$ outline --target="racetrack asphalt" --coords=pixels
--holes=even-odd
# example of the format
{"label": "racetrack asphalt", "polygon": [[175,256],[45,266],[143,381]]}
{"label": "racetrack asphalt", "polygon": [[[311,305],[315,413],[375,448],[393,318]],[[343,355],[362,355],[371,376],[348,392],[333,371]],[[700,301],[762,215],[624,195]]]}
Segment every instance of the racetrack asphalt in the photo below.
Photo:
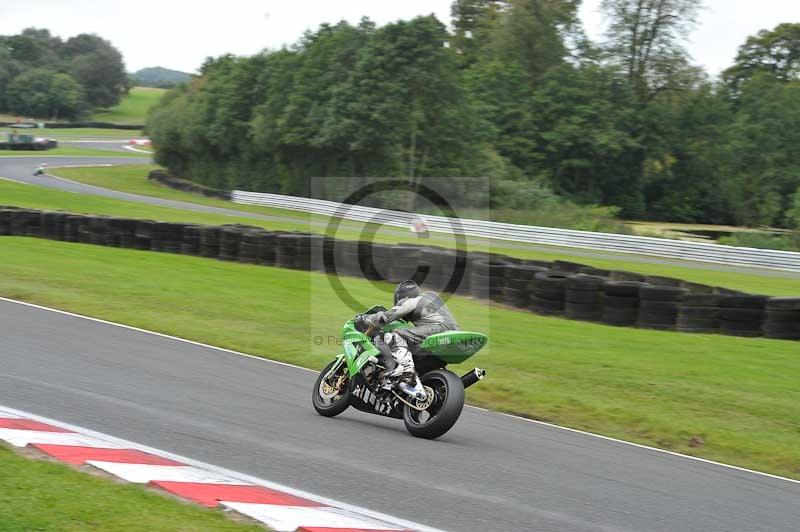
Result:
{"label": "racetrack asphalt", "polygon": [[[454,428],[437,441],[416,440],[405,432],[402,422],[349,410],[334,420],[317,416],[309,400],[316,373],[297,368],[0,299],[0,404],[78,425],[364,507],[451,531],[530,531],[765,532],[797,530],[800,519],[800,484],[468,407]],[[477,386],[493,386],[492,375]]]}

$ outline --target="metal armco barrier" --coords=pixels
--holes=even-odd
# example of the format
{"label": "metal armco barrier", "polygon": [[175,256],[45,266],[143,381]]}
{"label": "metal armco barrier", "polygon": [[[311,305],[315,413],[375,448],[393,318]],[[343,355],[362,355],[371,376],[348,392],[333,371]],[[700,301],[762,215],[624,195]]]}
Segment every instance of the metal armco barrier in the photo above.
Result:
{"label": "metal armco barrier", "polygon": [[[646,237],[592,232],[513,224],[469,219],[453,219],[445,217],[423,215],[429,230],[434,232],[449,233],[459,232],[467,236],[509,241],[650,256],[702,262],[800,272],[800,253],[728,246]],[[231,197],[235,203],[268,206],[330,216],[338,215],[347,220],[380,222],[391,226],[408,227],[417,216],[409,213],[359,206],[347,205],[325,200],[265,193],[258,193],[234,190]]]}

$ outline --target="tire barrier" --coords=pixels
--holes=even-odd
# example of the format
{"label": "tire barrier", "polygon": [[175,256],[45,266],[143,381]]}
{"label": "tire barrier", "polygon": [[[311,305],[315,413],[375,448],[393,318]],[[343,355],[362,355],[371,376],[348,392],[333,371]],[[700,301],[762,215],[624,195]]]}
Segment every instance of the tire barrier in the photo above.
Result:
{"label": "tire barrier", "polygon": [[0,206],[0,235],[22,236],[203,257],[250,264],[338,274],[394,283],[409,279],[419,282],[423,288],[488,300],[548,316],[603,323],[609,325],[684,332],[795,340],[800,340],[800,297],[768,297],[661,276],[646,276],[633,272],[604,270],[566,261],[549,262],[528,260],[480,252],[458,253],[450,249],[403,244],[395,245],[337,240],[316,234],[275,231],[244,225],[208,226],[104,216],[95,216]]}
{"label": "tire barrier", "polygon": [[765,309],[768,297],[757,295],[733,295],[722,297],[720,301],[720,330],[723,334],[747,337],[757,337],[763,335],[763,326],[765,315]]}
{"label": "tire barrier", "polygon": [[564,314],[565,302],[566,282],[570,274],[556,271],[543,271],[535,274],[532,283],[532,292],[530,298],[530,309],[537,313],[553,316],[560,316]]}
{"label": "tire barrier", "polygon": [[479,257],[471,261],[469,270],[470,274],[469,279],[472,294],[477,297],[483,299],[489,299],[499,302],[503,302],[503,291],[505,287],[505,271],[512,263],[503,259],[492,257],[485,258]]}
{"label": "tire barrier", "polygon": [[688,291],[676,286],[646,284],[640,288],[639,293],[640,300],[637,327],[661,330],[672,330],[676,328],[678,313],[678,307],[681,300]]}
{"label": "tire barrier", "polygon": [[800,340],[800,298],[782,297],[772,298],[766,303],[766,307],[764,329],[765,336],[769,338],[791,340]]}
{"label": "tire barrier", "polygon": [[640,299],[639,298],[639,290],[645,284],[638,281],[619,281],[611,280],[604,283],[603,287],[604,299],[603,297],[604,304],[602,318],[602,322],[609,325],[622,326],[634,326],[638,319]]}
{"label": "tire barrier", "polygon": [[404,245],[396,245],[391,247],[391,268],[389,281],[396,283],[411,279],[417,275],[418,267],[420,262],[421,248],[416,246]]}
{"label": "tire barrier", "polygon": [[602,277],[583,274],[576,274],[566,279],[565,302],[565,318],[589,321],[602,321],[604,310],[604,285],[605,281]]}
{"label": "tire barrier", "polygon": [[719,304],[723,296],[718,294],[704,293],[691,293],[683,295],[678,311],[677,326],[677,330],[681,332],[694,333],[717,333],[720,329],[720,309]]}
{"label": "tire barrier", "polygon": [[580,273],[582,269],[591,268],[589,266],[582,264],[559,260],[555,260],[553,264],[552,268],[558,271],[570,273]]}
{"label": "tire barrier", "polygon": [[536,274],[548,271],[545,267],[535,265],[523,264],[511,264],[505,268],[505,285],[503,291],[503,302],[509,305],[519,308],[527,308],[530,304],[530,299],[533,287],[533,279]]}
{"label": "tire barrier", "polygon": [[148,179],[154,181],[170,188],[190,193],[201,194],[205,196],[225,200],[231,200],[230,192],[212,188],[198,184],[194,182],[172,176],[165,172],[160,170],[152,170],[148,175]]}

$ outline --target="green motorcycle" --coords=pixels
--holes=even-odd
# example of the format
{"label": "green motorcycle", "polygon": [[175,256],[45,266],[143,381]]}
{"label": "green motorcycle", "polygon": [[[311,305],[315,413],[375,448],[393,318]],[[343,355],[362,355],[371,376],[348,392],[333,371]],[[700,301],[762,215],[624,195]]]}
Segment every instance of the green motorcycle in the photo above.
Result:
{"label": "green motorcycle", "polygon": [[[403,420],[408,431],[414,436],[427,439],[434,439],[446,433],[457,421],[463,408],[466,388],[483,379],[485,371],[477,367],[461,377],[446,369],[447,364],[461,364],[486,345],[488,338],[483,334],[464,331],[449,331],[429,336],[413,355],[416,371],[425,391],[425,397],[405,395],[387,376],[387,358],[392,355],[385,349],[379,349],[371,339],[378,332],[387,333],[399,328],[408,327],[408,323],[400,320],[387,324],[379,331],[364,326],[358,316],[345,323],[342,332],[342,343],[344,351],[323,369],[316,380],[312,394],[312,402],[315,409],[322,416],[331,417],[341,414],[350,406],[365,412]],[[387,310],[378,306],[367,310],[365,315]]]}

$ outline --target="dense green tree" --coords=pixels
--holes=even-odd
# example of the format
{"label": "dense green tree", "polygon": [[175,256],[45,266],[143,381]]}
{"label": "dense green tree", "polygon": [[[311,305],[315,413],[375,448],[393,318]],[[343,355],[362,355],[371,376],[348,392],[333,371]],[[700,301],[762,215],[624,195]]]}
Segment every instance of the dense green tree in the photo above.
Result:
{"label": "dense green tree", "polygon": [[[586,40],[576,18],[578,0],[457,0],[453,6],[453,34],[432,16],[376,27],[372,22],[325,24],[289,48],[248,58],[225,56],[205,61],[200,76],[170,93],[152,113],[147,128],[158,148],[156,160],[177,173],[221,188],[235,187],[341,199],[337,194],[378,177],[403,177],[412,183],[436,185],[451,200],[479,208],[491,207],[505,219],[595,229],[614,212],[628,218],[753,225],[796,224],[797,208],[791,197],[800,186],[800,82],[795,78],[791,24],[749,40],[735,67],[739,81],[711,82],[702,70],[692,65],[682,46],[700,3],[687,0],[606,0],[603,5],[610,19],[609,42],[597,48]],[[410,197],[377,197],[374,205],[420,209]]]}
{"label": "dense green tree", "polygon": [[609,52],[613,61],[620,65],[642,101],[648,101],[659,93],[672,87],[675,75],[688,67],[687,54],[683,46],[685,39],[695,23],[697,14],[703,2],[696,0],[603,0],[601,4],[603,12],[610,19],[607,34]]}
{"label": "dense green tree", "polygon": [[53,119],[64,118],[76,118],[81,116],[87,109],[82,87],[72,78],[65,74],[52,72],[45,69],[33,69],[17,76],[8,85],[6,96],[7,102],[10,107],[27,116],[35,116],[48,117]]}
{"label": "dense green tree", "polygon": [[65,57],[69,58],[67,68],[70,74],[83,85],[86,92],[88,102],[93,106],[106,108],[116,105],[129,87],[129,81],[120,52],[107,41],[95,35],[81,34],[66,41],[64,48]]}
{"label": "dense green tree", "polygon": [[752,79],[759,75],[767,75],[782,81],[800,81],[800,23],[787,23],[778,25],[774,30],[763,30],[748,38],[745,44],[740,47],[734,65],[723,73],[724,79],[737,91],[742,83]]}
{"label": "dense green tree", "polygon": [[791,206],[787,213],[787,219],[791,227],[796,229],[800,229],[800,186],[794,193],[791,198]]}
{"label": "dense green tree", "polygon": [[452,40],[455,49],[461,54],[466,65],[474,63],[486,50],[490,41],[490,37],[502,15],[510,8],[511,4],[509,0],[457,0],[452,3],[451,11],[454,34]]}
{"label": "dense green tree", "polygon": [[723,165],[728,175],[728,185],[735,195],[730,208],[735,214],[737,223],[752,225],[786,224],[784,213],[789,207],[789,197],[800,184],[800,130],[796,126],[800,121],[800,82],[780,82],[769,76],[762,75],[743,85],[737,101],[737,113],[730,132],[729,155]]}
{"label": "dense green tree", "polygon": [[[32,71],[65,74],[82,85],[82,98],[92,107],[107,107],[115,105],[130,86],[121,55],[109,42],[95,35],[81,34],[64,41],[51,35],[47,29],[29,28],[17,35],[0,36],[0,111],[19,114],[28,114],[21,108],[14,108],[10,106],[22,100],[18,98],[7,98],[8,83],[21,74]],[[76,102],[76,96],[72,91],[63,97],[64,102]],[[47,76],[38,86],[51,86],[52,76]],[[86,110],[82,104],[79,114]]]}

